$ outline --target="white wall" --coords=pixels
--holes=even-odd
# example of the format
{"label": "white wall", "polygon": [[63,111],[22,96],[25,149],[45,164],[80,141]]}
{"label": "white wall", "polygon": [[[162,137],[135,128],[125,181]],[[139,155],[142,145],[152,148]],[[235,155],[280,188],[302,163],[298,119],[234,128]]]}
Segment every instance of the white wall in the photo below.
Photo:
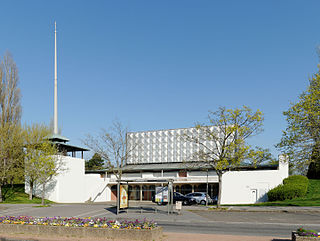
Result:
{"label": "white wall", "polygon": [[85,192],[84,190],[85,196],[85,201],[101,202],[110,201],[111,193],[110,189],[107,185],[109,181],[109,179],[105,177],[101,177],[100,174],[86,174],[84,179],[85,185]]}
{"label": "white wall", "polygon": [[288,177],[289,171],[288,166],[288,162],[285,162],[285,159],[279,156],[279,166],[278,170],[264,170],[236,171],[231,171],[223,174],[222,181],[222,185],[221,204],[251,204],[253,203],[267,201],[267,192],[271,189],[282,183],[284,178]]}
{"label": "white wall", "polygon": [[[105,177],[101,177],[100,174],[85,174],[85,170],[84,159],[70,157],[68,156],[62,156],[62,161],[64,164],[64,168],[65,170],[52,180],[46,187],[47,191],[46,195],[46,199],[56,202],[61,203],[80,203],[84,202],[89,201],[101,202],[110,200],[110,190],[107,186],[109,179]],[[35,194],[40,197],[41,194],[41,187],[36,186],[35,190]],[[29,188],[26,184],[26,192],[29,192]]]}
{"label": "white wall", "polygon": [[50,195],[48,198],[51,200],[58,202],[85,202],[85,192],[84,194],[85,189],[84,184],[85,186],[84,177],[84,160],[79,158],[75,158],[66,156],[63,156],[62,159],[66,170],[61,174],[56,177],[57,184],[56,185],[56,196]]}
{"label": "white wall", "polygon": [[[82,203],[87,201],[102,202],[111,200],[111,190],[107,185],[110,181],[106,174],[104,177],[99,174],[85,174],[84,163],[84,159],[62,156],[66,171],[58,175],[47,187],[48,192],[46,198],[52,201],[62,203]],[[257,202],[266,201],[266,194],[268,190],[282,183],[282,180],[288,176],[288,164],[283,156],[279,156],[279,170],[265,170],[233,171],[223,174],[222,181],[222,195],[221,204],[248,204]],[[188,182],[193,183],[206,180],[206,173],[198,172],[188,172]],[[210,172],[209,179],[210,182],[214,181],[217,182],[217,176],[214,172]],[[41,193],[41,187],[37,187],[35,191],[38,197]],[[151,172],[143,174],[143,177],[151,176]],[[172,175],[177,176],[178,172],[167,172]],[[28,187],[26,184],[26,192],[28,192]]]}

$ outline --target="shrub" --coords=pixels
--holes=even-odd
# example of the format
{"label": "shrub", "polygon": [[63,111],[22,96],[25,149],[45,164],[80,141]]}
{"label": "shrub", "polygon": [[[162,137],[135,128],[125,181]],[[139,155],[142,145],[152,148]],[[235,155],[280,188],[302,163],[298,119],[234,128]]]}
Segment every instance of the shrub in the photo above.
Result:
{"label": "shrub", "polygon": [[271,201],[282,201],[287,199],[291,199],[305,196],[307,190],[303,185],[291,184],[281,185],[283,184],[280,185],[270,190],[267,195],[268,195],[268,200]]}
{"label": "shrub", "polygon": [[284,179],[283,182],[284,185],[289,184],[299,184],[303,185],[308,186],[309,182],[308,178],[304,176],[298,175],[292,175],[294,176],[289,176],[289,177]]}
{"label": "shrub", "polygon": [[306,195],[308,188],[309,181],[306,177],[299,175],[295,175],[287,178],[283,180],[283,184],[276,187],[272,189],[267,193],[269,202],[270,201],[282,201],[287,199],[291,199],[299,197],[303,197]]}

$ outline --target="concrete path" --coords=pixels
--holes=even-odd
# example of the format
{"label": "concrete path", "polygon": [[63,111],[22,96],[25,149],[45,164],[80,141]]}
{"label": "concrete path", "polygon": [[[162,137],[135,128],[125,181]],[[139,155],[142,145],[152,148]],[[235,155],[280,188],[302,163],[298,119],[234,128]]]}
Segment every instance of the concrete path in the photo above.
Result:
{"label": "concrete path", "polygon": [[227,235],[207,234],[193,234],[173,233],[165,233],[164,237],[164,241],[208,241],[212,240],[219,241],[288,241],[292,239],[290,238],[280,238],[264,236],[245,236]]}
{"label": "concrete path", "polygon": [[[164,238],[160,241],[212,241],[210,240],[217,241],[288,241],[292,240],[288,238],[279,238],[263,236],[246,236],[226,235],[204,234],[194,234],[172,233],[164,233]],[[28,236],[20,234],[21,235],[0,235],[0,240],[3,241],[112,241],[108,239],[98,238],[93,239],[83,238],[67,238],[59,237],[51,238],[32,236]],[[117,239],[117,240],[111,239],[114,241],[129,241],[127,240],[121,240]]]}

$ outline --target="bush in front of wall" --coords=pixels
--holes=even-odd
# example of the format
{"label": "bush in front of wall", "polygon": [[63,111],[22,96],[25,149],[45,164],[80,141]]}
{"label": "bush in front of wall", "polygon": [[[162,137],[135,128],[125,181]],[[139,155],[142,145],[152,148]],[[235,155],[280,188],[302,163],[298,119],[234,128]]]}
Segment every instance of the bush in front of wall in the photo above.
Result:
{"label": "bush in front of wall", "polygon": [[304,176],[300,175],[293,175],[291,176],[290,176],[284,179],[283,182],[284,185],[289,184],[299,184],[303,185],[308,186],[309,182],[308,178]]}
{"label": "bush in front of wall", "polygon": [[290,184],[284,185],[282,184],[270,190],[267,195],[268,195],[268,200],[271,201],[281,201],[289,199],[291,199],[299,197],[303,197],[306,193],[305,188],[301,185]]}
{"label": "bush in front of wall", "polygon": [[280,185],[270,190],[267,195],[268,195],[268,200],[271,201],[281,201],[289,199],[291,199],[299,197],[303,197],[306,195],[308,188],[309,181],[306,177],[298,175],[294,175],[287,178],[283,180],[283,184]]}

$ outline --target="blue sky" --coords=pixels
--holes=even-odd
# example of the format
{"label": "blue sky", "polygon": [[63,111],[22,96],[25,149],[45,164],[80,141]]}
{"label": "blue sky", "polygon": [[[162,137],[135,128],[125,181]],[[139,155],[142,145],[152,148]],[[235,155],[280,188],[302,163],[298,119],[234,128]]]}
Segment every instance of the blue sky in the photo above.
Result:
{"label": "blue sky", "polygon": [[101,128],[108,128],[116,117],[134,131],[181,128],[193,126],[195,122],[205,122],[208,110],[215,110],[220,106],[232,108],[248,105],[254,110],[259,109],[265,114],[264,132],[250,140],[251,144],[270,148],[274,154],[278,154],[274,147],[286,126],[285,118],[282,114],[307,86],[309,77],[317,71],[318,58],[316,50],[320,43],[320,18],[318,13],[320,1],[278,1],[212,1],[167,1],[133,0],[119,1],[25,1],[5,1],[1,3],[0,27],[1,31],[0,48],[1,56],[7,50],[11,52],[19,68],[23,112],[22,123],[49,123],[53,115],[54,21],[57,21],[58,35],[58,51],[59,125],[62,129],[62,134],[71,139],[71,143],[79,145],[87,133],[97,134]]}

